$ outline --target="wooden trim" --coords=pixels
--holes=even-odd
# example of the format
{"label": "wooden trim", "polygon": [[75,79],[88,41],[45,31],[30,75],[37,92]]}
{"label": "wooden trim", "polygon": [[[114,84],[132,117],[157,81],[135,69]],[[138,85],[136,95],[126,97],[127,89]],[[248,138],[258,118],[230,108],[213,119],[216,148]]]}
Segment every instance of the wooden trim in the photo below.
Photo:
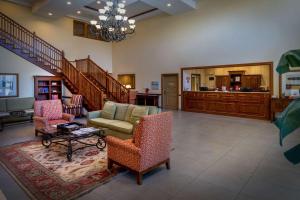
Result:
{"label": "wooden trim", "polygon": [[0,98],[8,98],[19,97],[19,74],[17,73],[0,73],[0,75],[15,75],[16,77],[16,81],[17,87],[16,88],[17,92],[16,90],[16,95],[12,96],[2,96],[4,97],[1,96]]}
{"label": "wooden trim", "polygon": [[177,96],[176,102],[177,100],[177,108],[176,108],[178,111],[179,107],[179,98],[178,100],[179,94],[179,74],[177,73],[167,73],[165,74],[161,74],[161,108],[163,108],[163,98],[164,94],[163,89],[163,77],[172,76],[176,76],[177,78],[177,92],[176,96]]}
{"label": "wooden trim", "polygon": [[[282,74],[279,74],[279,97],[282,98],[283,98],[282,93]],[[295,70],[293,71],[289,71],[292,72],[300,72],[300,70]]]}

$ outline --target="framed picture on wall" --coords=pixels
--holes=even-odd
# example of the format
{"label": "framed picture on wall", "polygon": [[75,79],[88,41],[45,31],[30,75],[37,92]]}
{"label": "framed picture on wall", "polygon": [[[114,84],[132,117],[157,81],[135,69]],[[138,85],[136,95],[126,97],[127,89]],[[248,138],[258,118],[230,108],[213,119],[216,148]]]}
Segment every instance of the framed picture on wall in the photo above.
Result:
{"label": "framed picture on wall", "polygon": [[118,74],[118,81],[127,88],[130,89],[135,89],[135,74]]}
{"label": "framed picture on wall", "polygon": [[18,97],[19,95],[19,87],[18,83],[19,81],[18,74],[6,73],[0,73],[0,98],[13,97]]}

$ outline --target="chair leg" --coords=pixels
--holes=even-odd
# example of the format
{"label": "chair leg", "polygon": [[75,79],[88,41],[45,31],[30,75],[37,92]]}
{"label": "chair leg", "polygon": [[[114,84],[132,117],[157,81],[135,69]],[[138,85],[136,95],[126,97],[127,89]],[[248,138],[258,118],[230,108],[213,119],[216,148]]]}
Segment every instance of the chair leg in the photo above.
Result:
{"label": "chair leg", "polygon": [[142,181],[143,175],[141,172],[136,172],[136,180],[138,185],[142,185]]}
{"label": "chair leg", "polygon": [[108,158],[108,169],[112,169],[113,163],[113,161],[112,160]]}
{"label": "chair leg", "polygon": [[170,167],[170,160],[169,158],[166,162],[166,167],[169,171]]}

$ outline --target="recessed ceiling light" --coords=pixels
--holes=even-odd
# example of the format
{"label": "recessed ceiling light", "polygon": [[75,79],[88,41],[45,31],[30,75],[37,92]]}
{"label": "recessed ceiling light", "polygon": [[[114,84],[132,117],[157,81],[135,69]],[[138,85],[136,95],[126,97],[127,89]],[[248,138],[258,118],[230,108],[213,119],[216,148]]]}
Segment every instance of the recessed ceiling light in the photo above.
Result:
{"label": "recessed ceiling light", "polygon": [[78,9],[77,14],[81,14],[81,11],[79,10]]}
{"label": "recessed ceiling light", "polygon": [[95,3],[100,4],[101,4],[101,1],[98,1]]}
{"label": "recessed ceiling light", "polygon": [[167,3],[167,7],[171,7],[173,5],[171,3]]}
{"label": "recessed ceiling light", "polygon": [[71,1],[67,1],[67,5],[71,5],[72,4]]}
{"label": "recessed ceiling light", "polygon": [[51,16],[54,14],[50,12],[49,11],[48,15]]}

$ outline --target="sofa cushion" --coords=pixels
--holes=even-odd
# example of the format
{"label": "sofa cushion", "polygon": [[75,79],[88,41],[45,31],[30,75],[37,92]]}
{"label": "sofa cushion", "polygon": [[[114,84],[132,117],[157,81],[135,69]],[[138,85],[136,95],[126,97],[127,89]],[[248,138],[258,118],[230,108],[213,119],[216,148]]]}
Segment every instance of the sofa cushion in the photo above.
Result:
{"label": "sofa cushion", "polygon": [[89,120],[89,124],[90,124],[101,127],[108,128],[109,128],[110,124],[114,123],[115,120],[113,120],[102,118],[93,118],[95,119],[91,119]]}
{"label": "sofa cushion", "polygon": [[149,109],[148,115],[158,114],[159,112],[159,111],[158,107],[154,106],[149,106],[148,105]]}
{"label": "sofa cushion", "polygon": [[106,119],[110,119],[110,120],[114,119],[115,114],[116,110],[116,104],[113,102],[107,101],[109,102],[106,102],[101,113],[101,117]]}
{"label": "sofa cushion", "polygon": [[114,121],[114,122],[109,125],[109,129],[110,129],[124,133],[131,134],[132,134],[133,129],[133,125],[130,123],[125,121],[115,120]]}
{"label": "sofa cushion", "polygon": [[6,106],[6,99],[0,99],[0,112],[6,112],[7,111]]}
{"label": "sofa cushion", "polygon": [[107,128],[112,130],[128,134],[132,134],[133,129],[133,125],[131,123],[123,121],[117,120],[112,120],[101,118],[94,118],[96,119],[91,119],[89,120],[89,124],[99,127]]}
{"label": "sofa cushion", "polygon": [[116,110],[115,117],[114,119],[118,120],[125,121],[126,113],[129,105],[128,104],[124,104],[116,103]]}
{"label": "sofa cushion", "polygon": [[21,111],[27,109],[33,108],[34,103],[34,99],[33,97],[30,97],[26,98],[17,98],[7,99],[7,111]]}
{"label": "sofa cushion", "polygon": [[141,117],[147,115],[148,115],[149,109],[149,107],[143,106],[137,106],[133,109],[130,119],[130,123],[135,124],[136,122],[136,121],[140,120]]}
{"label": "sofa cushion", "polygon": [[125,121],[130,122],[131,118],[131,116],[133,109],[137,106],[133,105],[130,104],[128,107],[127,111],[125,115]]}
{"label": "sofa cushion", "polygon": [[55,120],[62,119],[62,113],[63,115],[62,108],[62,104],[60,100],[53,100],[45,102],[42,106],[42,116],[48,119],[49,120]]}

